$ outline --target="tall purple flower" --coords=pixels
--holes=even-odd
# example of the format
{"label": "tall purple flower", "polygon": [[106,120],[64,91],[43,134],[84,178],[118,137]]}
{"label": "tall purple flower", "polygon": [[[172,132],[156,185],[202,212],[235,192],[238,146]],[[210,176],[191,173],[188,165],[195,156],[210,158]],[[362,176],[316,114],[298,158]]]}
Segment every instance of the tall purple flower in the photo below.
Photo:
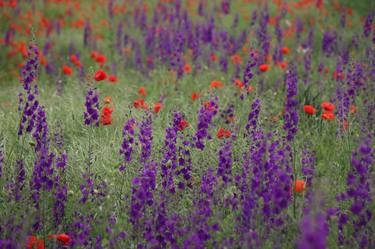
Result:
{"label": "tall purple flower", "polygon": [[0,179],[2,178],[3,174],[3,166],[5,154],[4,145],[3,143],[0,143]]}
{"label": "tall purple flower", "polygon": [[190,217],[190,222],[186,224],[191,224],[187,227],[187,231],[189,231],[188,236],[183,242],[183,248],[203,248],[207,247],[206,242],[212,238],[213,233],[220,229],[218,224],[211,224],[209,219],[213,214],[213,207],[214,201],[213,199],[217,180],[210,167],[207,172],[202,176],[200,191],[199,197],[194,201],[194,210]]}
{"label": "tall purple flower", "polygon": [[252,71],[253,68],[256,67],[257,63],[256,56],[255,57],[255,53],[252,49],[249,54],[249,58],[246,65],[243,75],[243,81],[245,88],[247,88],[249,84],[249,82],[253,77],[254,75]]}
{"label": "tall purple flower", "polygon": [[65,214],[65,210],[67,198],[67,194],[68,190],[66,184],[62,183],[61,178],[62,177],[56,176],[55,179],[55,188],[54,199],[53,214],[55,225],[57,226],[61,224]]}
{"label": "tall purple flower", "polygon": [[162,183],[163,191],[169,190],[169,192],[174,193],[175,193],[174,175],[174,172],[177,166],[177,139],[178,127],[177,125],[175,126],[166,128],[165,135],[164,149],[165,149],[164,153],[164,157],[161,163],[161,169]]}
{"label": "tall purple flower", "polygon": [[257,130],[257,124],[260,112],[261,106],[261,100],[258,98],[254,100],[251,106],[252,111],[249,113],[248,118],[248,122],[245,127],[246,129],[246,135],[249,136],[249,135],[253,138],[255,133]]}
{"label": "tall purple flower", "polygon": [[36,78],[38,73],[39,63],[39,52],[38,48],[35,44],[31,43],[28,50],[28,59],[25,65],[22,69],[21,74],[21,80],[25,93],[25,94],[19,93],[19,109],[22,110],[22,114],[20,122],[18,131],[18,135],[21,136],[25,130],[25,126],[27,123],[26,132],[31,133],[34,127],[34,121],[39,104],[38,100],[35,98],[38,94],[38,87],[36,83],[33,88],[32,84]]}
{"label": "tall purple flower", "polygon": [[207,101],[204,105],[202,104],[198,114],[198,118],[197,131],[194,138],[195,144],[198,149],[203,150],[205,146],[204,141],[205,137],[206,138],[210,139],[211,138],[208,132],[209,127],[212,121],[212,120],[217,113],[218,112],[217,97],[213,99],[211,99],[208,103]]}
{"label": "tall purple flower", "polygon": [[131,162],[132,158],[131,158],[133,150],[134,139],[134,135],[136,123],[135,119],[131,118],[125,123],[122,134],[123,134],[123,139],[120,150],[120,155],[123,155],[123,164],[119,167],[120,171],[121,171],[125,170],[126,166],[127,163]]}
{"label": "tall purple flower", "polygon": [[[373,226],[371,225],[373,217],[373,211],[370,207],[373,200],[373,188],[372,190],[373,180],[371,177],[371,170],[373,166],[375,154],[375,150],[372,146],[372,139],[371,136],[367,137],[352,154],[351,164],[352,166],[347,176],[347,190],[343,193],[337,196],[337,200],[341,202],[345,201],[349,201],[349,211],[343,208],[339,211],[338,230],[338,240],[340,245],[352,246],[356,246],[360,248],[367,248],[375,244],[375,241],[373,235],[375,231]],[[351,227],[351,229],[345,229],[345,227]]]}
{"label": "tall purple flower", "polygon": [[217,171],[217,175],[222,177],[222,179],[225,185],[227,185],[228,181],[232,181],[232,162],[233,164],[232,155],[232,145],[231,141],[226,141],[219,151],[219,162]]}
{"label": "tall purple flower", "polygon": [[230,13],[230,0],[222,0],[221,5],[221,9],[224,14],[227,15]]}
{"label": "tall purple flower", "polygon": [[301,235],[297,243],[297,249],[323,249],[327,248],[327,237],[329,232],[329,228],[327,222],[325,214],[317,213],[319,214],[311,214],[304,217],[300,223],[300,227]]}
{"label": "tall purple flower", "polygon": [[133,178],[132,182],[131,193],[131,198],[129,214],[129,220],[133,226],[133,236],[140,238],[143,237],[144,227],[144,222],[147,214],[146,210],[148,206],[152,206],[154,202],[154,193],[156,186],[156,165],[152,164],[147,165],[140,176]]}
{"label": "tall purple flower", "polygon": [[363,29],[363,33],[365,37],[369,37],[371,33],[372,27],[372,23],[375,16],[375,11],[373,10],[371,10],[371,11],[368,15],[364,23]]}
{"label": "tall purple flower", "polygon": [[90,87],[87,92],[85,104],[86,110],[84,113],[84,124],[87,125],[94,125],[99,126],[99,96],[98,92],[94,89]]}
{"label": "tall purple flower", "polygon": [[92,30],[91,25],[89,20],[86,20],[84,28],[84,32],[83,41],[84,47],[87,47],[89,44],[91,37]]}
{"label": "tall purple flower", "polygon": [[298,130],[298,113],[297,109],[298,101],[296,98],[298,93],[298,79],[297,68],[293,63],[289,68],[285,76],[285,80],[287,91],[286,102],[285,106],[284,123],[283,128],[287,133],[286,140],[291,142],[294,138]]}
{"label": "tall purple flower", "polygon": [[338,41],[337,32],[334,30],[330,31],[328,31],[324,32],[323,36],[322,45],[322,50],[324,54],[328,57],[335,53],[337,51]]}
{"label": "tall purple flower", "polygon": [[138,138],[141,145],[141,150],[140,161],[143,163],[147,162],[150,158],[151,157],[152,143],[153,138],[152,125],[152,117],[151,113],[147,113],[142,119],[142,120],[139,125],[139,133]]}
{"label": "tall purple flower", "polygon": [[25,180],[26,174],[24,162],[23,160],[17,160],[15,170],[16,170],[15,175],[16,176],[15,183],[15,200],[18,201],[21,199],[22,195],[21,193],[25,185]]}

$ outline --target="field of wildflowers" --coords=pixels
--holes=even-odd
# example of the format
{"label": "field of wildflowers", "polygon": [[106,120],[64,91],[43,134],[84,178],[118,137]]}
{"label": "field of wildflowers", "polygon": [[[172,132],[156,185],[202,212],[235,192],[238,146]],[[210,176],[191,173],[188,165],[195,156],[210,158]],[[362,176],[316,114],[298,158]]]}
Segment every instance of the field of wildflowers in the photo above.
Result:
{"label": "field of wildflowers", "polygon": [[173,249],[228,248],[332,249],[337,248],[375,248],[375,5],[374,1],[304,0],[11,0],[0,0],[0,249],[87,248]]}

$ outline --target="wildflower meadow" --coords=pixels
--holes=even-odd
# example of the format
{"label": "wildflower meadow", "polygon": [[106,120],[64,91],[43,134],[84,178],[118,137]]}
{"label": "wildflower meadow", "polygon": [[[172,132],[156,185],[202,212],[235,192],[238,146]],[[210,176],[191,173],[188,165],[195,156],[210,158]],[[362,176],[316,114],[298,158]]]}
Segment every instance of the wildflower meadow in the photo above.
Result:
{"label": "wildflower meadow", "polygon": [[375,249],[375,2],[370,0],[29,0],[0,0],[0,249],[90,248],[151,249],[251,248],[299,249]]}

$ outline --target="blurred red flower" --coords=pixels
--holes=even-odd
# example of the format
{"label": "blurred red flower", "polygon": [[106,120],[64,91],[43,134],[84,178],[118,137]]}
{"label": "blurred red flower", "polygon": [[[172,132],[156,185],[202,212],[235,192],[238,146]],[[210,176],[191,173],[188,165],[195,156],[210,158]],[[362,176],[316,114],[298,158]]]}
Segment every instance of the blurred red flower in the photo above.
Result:
{"label": "blurred red flower", "polygon": [[64,74],[67,75],[71,75],[73,72],[72,68],[66,65],[65,66],[64,64],[62,69]]}
{"label": "blurred red flower", "polygon": [[181,131],[182,131],[189,126],[189,123],[185,120],[181,120],[178,125],[178,130]]}
{"label": "blurred red flower", "polygon": [[145,87],[140,87],[138,91],[138,92],[140,95],[145,97],[146,95],[147,97],[147,93]]}
{"label": "blurred red flower", "polygon": [[163,103],[158,102],[154,104],[154,108],[153,109],[155,113],[158,113],[161,109],[163,105],[161,104]]}
{"label": "blurred red flower", "polygon": [[308,115],[313,115],[318,111],[311,105],[304,105],[304,109],[305,113],[310,114]]}
{"label": "blurred red flower", "polygon": [[324,120],[333,120],[335,118],[335,114],[333,112],[329,111],[326,111],[321,114],[323,115],[321,115]]}
{"label": "blurred red flower", "polygon": [[96,81],[100,81],[105,80],[107,76],[105,72],[101,69],[99,69],[95,74],[94,78]]}
{"label": "blurred red flower", "polygon": [[334,109],[335,111],[335,105],[329,102],[323,102],[321,105],[321,106],[324,110],[332,112]]}
{"label": "blurred red flower", "polygon": [[259,66],[259,70],[262,72],[264,72],[268,71],[269,67],[267,64],[263,64]]}

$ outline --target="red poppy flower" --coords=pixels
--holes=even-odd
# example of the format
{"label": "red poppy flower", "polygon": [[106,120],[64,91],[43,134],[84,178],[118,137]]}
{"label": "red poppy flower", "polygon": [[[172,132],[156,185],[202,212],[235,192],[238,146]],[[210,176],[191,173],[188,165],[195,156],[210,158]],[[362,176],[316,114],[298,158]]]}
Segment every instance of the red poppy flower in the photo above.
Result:
{"label": "red poppy flower", "polygon": [[49,235],[48,238],[51,239],[55,239],[59,241],[64,245],[68,245],[71,240],[71,237],[69,235],[65,234],[60,234],[56,235]]}
{"label": "red poppy flower", "polygon": [[287,47],[283,47],[281,50],[281,52],[285,55],[289,54],[289,48]]}
{"label": "red poppy flower", "polygon": [[345,78],[345,74],[341,72],[337,72],[336,69],[333,73],[333,79],[337,80],[338,79],[344,80]]}
{"label": "red poppy flower", "polygon": [[200,97],[200,94],[197,92],[193,92],[191,96],[191,99],[194,101]]}
{"label": "red poppy flower", "polygon": [[334,109],[335,111],[335,105],[329,102],[323,102],[321,105],[321,106],[324,110],[332,112]]}
{"label": "red poppy flower", "polygon": [[225,137],[227,138],[231,137],[231,133],[230,131],[223,128],[219,128],[218,132],[217,133],[217,138],[221,139],[221,138]]}
{"label": "red poppy flower", "polygon": [[191,72],[192,70],[191,66],[189,64],[185,64],[183,70],[185,74],[186,72],[186,74]]}
{"label": "red poppy flower", "polygon": [[305,113],[310,114],[308,115],[313,115],[318,111],[311,105],[304,105],[304,109]]}
{"label": "red poppy flower", "polygon": [[163,103],[158,102],[154,104],[154,108],[153,109],[155,113],[158,113],[161,109],[163,105],[161,104]]}
{"label": "red poppy flower", "polygon": [[225,133],[225,129],[223,128],[219,128],[219,129],[216,135],[217,137],[217,138],[221,139],[224,135]]}
{"label": "red poppy flower", "polygon": [[286,61],[282,62],[278,62],[277,65],[283,70],[285,70],[287,66],[288,62]]}
{"label": "red poppy flower", "polygon": [[294,184],[294,190],[296,193],[300,193],[304,191],[306,187],[305,181],[303,180],[296,180]]}
{"label": "red poppy flower", "polygon": [[231,137],[231,131],[227,130],[226,129],[224,136],[227,138]]}
{"label": "red poppy flower", "polygon": [[40,239],[39,239],[35,236],[29,236],[27,240],[27,243],[26,248],[29,249],[45,249],[44,241]]}
{"label": "red poppy flower", "polygon": [[215,80],[211,82],[210,87],[211,88],[222,88],[223,86],[221,82],[222,81]]}
{"label": "red poppy flower", "polygon": [[241,80],[237,79],[234,80],[235,85],[241,89],[243,89],[244,85],[244,84]]}
{"label": "red poppy flower", "polygon": [[117,77],[114,75],[110,75],[108,78],[109,81],[113,83],[117,82]]}
{"label": "red poppy flower", "polygon": [[78,60],[74,62],[75,66],[80,67],[82,66],[81,62]]}
{"label": "red poppy flower", "polygon": [[259,66],[259,70],[262,72],[264,72],[268,71],[269,67],[267,64],[263,64]]}
{"label": "red poppy flower", "polygon": [[323,115],[321,115],[324,120],[334,120],[335,116],[336,115],[332,112],[330,111],[326,111],[321,114]]}
{"label": "red poppy flower", "polygon": [[97,56],[98,58],[99,53],[95,51],[92,51],[91,54],[91,58],[95,60],[96,60]]}
{"label": "red poppy flower", "polygon": [[106,61],[106,57],[104,55],[100,54],[96,57],[95,61],[96,59],[96,62],[101,63],[105,63]]}
{"label": "red poppy flower", "polygon": [[112,124],[111,113],[112,115],[113,109],[109,107],[104,107],[101,114],[101,118],[100,121],[102,125],[108,125]]}
{"label": "red poppy flower", "polygon": [[99,69],[95,74],[94,78],[96,81],[100,81],[105,80],[107,76],[105,72],[103,70]]}
{"label": "red poppy flower", "polygon": [[210,56],[211,61],[214,62],[218,60],[218,58],[213,52]]}
{"label": "red poppy flower", "polygon": [[139,109],[138,108],[148,109],[148,107],[144,100],[145,99],[138,99],[136,100],[135,100],[133,104],[135,108]]}
{"label": "red poppy flower", "polygon": [[231,57],[232,62],[234,65],[241,64],[242,64],[242,59],[240,55],[236,54]]}
{"label": "red poppy flower", "polygon": [[178,130],[181,131],[182,131],[189,126],[189,123],[185,120],[181,120],[178,125]]}
{"label": "red poppy flower", "polygon": [[247,90],[248,93],[250,93],[254,91],[254,86],[250,85]]}
{"label": "red poppy flower", "polygon": [[72,68],[66,65],[65,66],[64,64],[62,69],[64,74],[67,75],[71,75],[73,72]]}
{"label": "red poppy flower", "polygon": [[147,97],[147,93],[145,87],[140,87],[138,91],[138,92],[140,95],[145,97],[146,95]]}
{"label": "red poppy flower", "polygon": [[70,55],[70,59],[72,63],[76,63],[74,62],[78,61],[78,59],[76,55]]}
{"label": "red poppy flower", "polygon": [[350,105],[349,110],[350,113],[353,114],[357,112],[357,107],[354,105]]}

